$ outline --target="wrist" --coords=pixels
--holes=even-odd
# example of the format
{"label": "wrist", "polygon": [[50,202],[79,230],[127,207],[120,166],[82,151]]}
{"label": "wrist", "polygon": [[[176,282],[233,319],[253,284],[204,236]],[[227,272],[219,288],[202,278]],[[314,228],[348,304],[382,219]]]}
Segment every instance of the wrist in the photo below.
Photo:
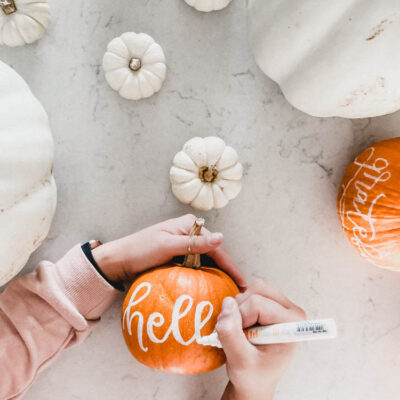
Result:
{"label": "wrist", "polygon": [[229,382],[222,396],[221,400],[273,400],[275,392],[276,386],[268,388],[263,388],[260,392],[260,388],[244,389],[233,385],[232,382]]}
{"label": "wrist", "polygon": [[115,252],[111,248],[110,243],[106,243],[100,246],[99,246],[92,250],[92,254],[95,261],[102,272],[110,282],[120,282],[123,280],[120,273],[119,261],[116,259]]}

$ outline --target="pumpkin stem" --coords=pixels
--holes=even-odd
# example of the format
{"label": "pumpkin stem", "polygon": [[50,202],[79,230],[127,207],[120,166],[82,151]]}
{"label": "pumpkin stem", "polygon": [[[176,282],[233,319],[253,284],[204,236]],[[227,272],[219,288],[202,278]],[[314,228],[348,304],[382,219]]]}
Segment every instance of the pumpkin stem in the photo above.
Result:
{"label": "pumpkin stem", "polygon": [[184,261],[182,265],[185,267],[192,268],[201,268],[201,265],[200,254],[192,254],[191,251],[190,247],[194,236],[199,236],[201,232],[202,227],[204,226],[205,222],[204,218],[197,218],[194,223],[189,234],[189,249],[188,247],[189,254],[186,255]]}
{"label": "pumpkin stem", "polygon": [[199,179],[204,183],[210,183],[214,182],[217,178],[219,173],[215,166],[204,166],[200,168],[199,169]]}
{"label": "pumpkin stem", "polygon": [[9,15],[15,13],[17,10],[17,8],[14,0],[0,0],[0,6],[5,15]]}
{"label": "pumpkin stem", "polygon": [[134,57],[130,60],[129,64],[129,68],[133,71],[135,72],[141,69],[142,65],[141,59]]}

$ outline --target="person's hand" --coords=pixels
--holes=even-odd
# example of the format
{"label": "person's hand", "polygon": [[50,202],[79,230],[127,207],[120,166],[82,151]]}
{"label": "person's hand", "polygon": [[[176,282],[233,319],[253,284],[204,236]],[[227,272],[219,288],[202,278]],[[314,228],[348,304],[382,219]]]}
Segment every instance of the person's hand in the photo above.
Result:
{"label": "person's hand", "polygon": [[[171,219],[152,226],[126,237],[107,243],[94,249],[93,256],[99,267],[108,279],[113,282],[130,281],[139,273],[151,268],[165,264],[176,256],[187,254],[189,243],[189,233],[194,223],[196,216],[188,214],[179,218]],[[203,228],[200,236],[194,237],[191,243],[191,253],[206,254],[214,260],[218,266],[230,275],[236,282],[238,286],[242,288],[246,287],[246,282],[242,274],[227,252],[221,246],[224,236],[220,233],[211,233]]]}
{"label": "person's hand", "polygon": [[236,296],[236,300],[231,297],[224,298],[223,307],[218,319],[216,327],[217,332],[227,358],[226,368],[230,380],[221,400],[272,400],[278,382],[287,368],[296,348],[296,343],[261,345],[255,346],[251,344],[243,333],[243,329],[257,324],[262,325],[268,325],[279,323],[300,321],[306,319],[304,311],[289,300],[278,290],[261,281],[257,281],[250,285],[247,291]]}

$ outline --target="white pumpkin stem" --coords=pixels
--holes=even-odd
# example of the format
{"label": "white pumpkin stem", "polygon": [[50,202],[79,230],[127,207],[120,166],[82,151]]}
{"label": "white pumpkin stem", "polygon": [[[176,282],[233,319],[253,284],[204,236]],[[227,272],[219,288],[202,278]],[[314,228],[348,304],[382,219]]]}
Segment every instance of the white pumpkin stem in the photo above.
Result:
{"label": "white pumpkin stem", "polygon": [[15,13],[17,10],[17,8],[14,0],[0,0],[0,6],[5,15],[9,15]]}
{"label": "white pumpkin stem", "polygon": [[[184,261],[182,265],[185,267],[192,268],[201,268],[201,263],[200,254],[194,254],[188,253],[185,257]],[[194,236],[199,236],[201,232],[202,227],[204,226],[205,222],[204,218],[197,218],[193,225],[189,234],[190,237],[189,242],[189,252],[190,250],[190,243],[191,243]]]}
{"label": "white pumpkin stem", "polygon": [[133,57],[130,61],[129,63],[129,67],[132,71],[136,72],[140,70],[142,66],[142,62],[141,62],[140,58]]}

